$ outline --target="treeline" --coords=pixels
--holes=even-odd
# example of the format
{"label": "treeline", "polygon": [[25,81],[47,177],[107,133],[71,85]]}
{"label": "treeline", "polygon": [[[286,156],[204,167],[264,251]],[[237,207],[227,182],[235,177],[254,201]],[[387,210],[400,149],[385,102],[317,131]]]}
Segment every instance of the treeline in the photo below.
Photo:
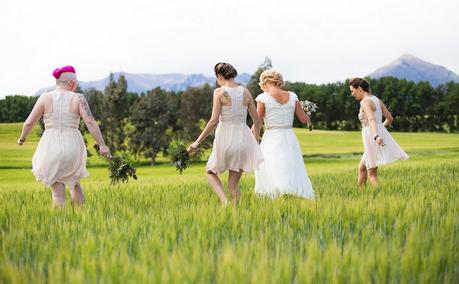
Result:
{"label": "treeline", "polygon": [[[127,151],[149,158],[153,164],[158,154],[165,152],[171,140],[177,138],[193,141],[198,135],[211,115],[212,101],[214,86],[191,87],[182,92],[172,92],[157,88],[141,94],[127,92],[127,80],[122,75],[116,80],[111,76],[108,86],[102,91],[91,89],[81,91],[87,99],[95,118],[99,121],[105,138],[112,151]],[[388,77],[377,80],[369,79],[373,93],[383,100],[395,117],[392,130],[399,131],[420,131],[459,132],[459,84],[450,83],[434,88],[427,82],[414,83],[414,82]],[[315,102],[318,106],[318,111],[313,114],[314,127],[318,129],[339,130],[360,130],[360,124],[357,118],[359,104],[351,95],[346,81],[329,84],[318,85],[295,82],[288,82],[285,88],[298,94],[299,98]],[[25,120],[35,104],[37,97],[8,96],[0,101],[0,122],[21,122]],[[254,97],[261,92],[258,86],[258,77],[262,70],[271,67],[265,62],[252,77],[247,86]],[[213,139],[206,139],[207,146],[211,145]],[[297,121],[294,126],[301,126]],[[79,128],[85,132],[84,127]]]}
{"label": "treeline", "polygon": [[[434,88],[427,82],[423,81],[416,83],[391,77],[385,77],[378,80],[367,78],[371,85],[372,93],[380,98],[384,102],[395,118],[392,129],[396,131],[402,131],[417,132],[421,131],[438,132],[459,132],[459,84],[451,82]],[[314,114],[315,127],[320,129],[339,130],[355,130],[360,128],[360,123],[357,118],[360,103],[351,97],[347,79],[344,83],[341,82],[323,85],[317,85],[301,83],[287,83],[286,89],[296,92],[301,100],[307,99],[316,103],[320,109]]]}
{"label": "treeline", "polygon": [[7,96],[3,99],[0,99],[0,123],[16,122],[20,122],[25,120],[31,111],[34,105],[38,98],[38,96],[33,96],[29,97],[20,95],[13,95],[11,96]]}

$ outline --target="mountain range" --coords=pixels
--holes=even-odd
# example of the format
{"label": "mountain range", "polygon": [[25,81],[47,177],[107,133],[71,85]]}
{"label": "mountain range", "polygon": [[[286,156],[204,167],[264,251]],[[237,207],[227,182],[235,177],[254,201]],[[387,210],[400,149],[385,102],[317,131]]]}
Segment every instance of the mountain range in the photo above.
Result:
{"label": "mountain range", "polygon": [[[182,91],[189,87],[194,87],[201,86],[207,83],[212,86],[215,85],[215,77],[211,77],[200,74],[181,74],[177,73],[163,74],[138,74],[122,72],[112,73],[117,81],[120,75],[124,75],[128,84],[128,91],[131,92],[139,93],[147,91],[157,87],[160,87],[165,90],[172,91]],[[108,84],[109,80],[109,76],[100,80],[92,81],[78,81],[80,88],[84,90],[87,89],[92,88],[103,91]],[[243,85],[247,84],[251,77],[248,73],[243,73],[237,76],[236,81]],[[49,87],[38,90],[35,95],[39,95],[47,91],[54,89],[54,85]]]}
{"label": "mountain range", "polygon": [[[459,83],[459,76],[452,71],[442,66],[433,64],[420,59],[412,55],[405,54],[389,64],[378,69],[367,76],[376,79],[389,76],[416,82],[423,81],[428,81],[434,87],[451,81]],[[113,74],[116,81],[121,74],[126,77],[128,84],[128,91],[139,93],[147,91],[157,87],[170,91],[182,91],[191,86],[196,87],[206,84],[215,85],[215,77],[211,77],[200,74],[181,74],[177,73],[161,74],[138,74],[121,72],[117,72]],[[94,88],[102,91],[109,82],[109,76],[100,80],[92,81],[79,81],[79,84],[82,89]],[[242,73],[235,79],[243,85],[246,85],[252,76],[246,73]],[[34,95],[39,95],[46,91],[53,89],[54,85],[40,90]]]}
{"label": "mountain range", "polygon": [[459,76],[450,70],[442,66],[433,64],[420,59],[410,54],[405,54],[389,64],[378,69],[367,76],[376,79],[383,77],[387,77],[389,76],[416,82],[423,81],[427,81],[434,87],[451,81],[459,83]]}

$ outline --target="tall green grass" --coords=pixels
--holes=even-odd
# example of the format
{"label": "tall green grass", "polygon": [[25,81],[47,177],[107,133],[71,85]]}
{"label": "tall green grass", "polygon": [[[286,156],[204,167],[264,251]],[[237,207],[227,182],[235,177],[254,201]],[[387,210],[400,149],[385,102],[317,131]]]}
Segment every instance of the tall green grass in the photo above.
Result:
{"label": "tall green grass", "polygon": [[[412,155],[410,160],[380,168],[381,186],[377,189],[355,187],[358,158],[355,150],[342,145],[334,152],[328,152],[330,141],[345,142],[353,136],[358,144],[358,133],[313,132],[314,139],[328,141],[321,146],[305,139],[300,129],[299,135],[303,150],[310,142],[311,156],[304,149],[306,165],[317,194],[315,202],[289,196],[273,200],[253,195],[253,175],[244,175],[241,183],[242,201],[238,207],[223,208],[205,181],[203,163],[196,163],[181,176],[172,166],[140,167],[138,181],[113,187],[109,186],[106,168],[89,168],[91,176],[83,181],[87,200],[83,208],[73,208],[69,202],[64,210],[51,209],[50,191],[33,179],[30,169],[21,161],[9,168],[0,169],[0,283],[80,283],[84,282],[123,283],[354,283],[457,283],[459,279],[458,193],[459,157],[457,136],[439,134],[400,134],[399,143]],[[0,124],[0,154],[6,151],[3,147],[5,131]],[[13,147],[9,157],[24,155],[24,161],[31,158]],[[436,141],[432,146],[423,141],[426,136]],[[405,135],[407,146],[400,142]],[[2,154],[0,164],[6,164]],[[346,137],[339,141],[340,134]]]}

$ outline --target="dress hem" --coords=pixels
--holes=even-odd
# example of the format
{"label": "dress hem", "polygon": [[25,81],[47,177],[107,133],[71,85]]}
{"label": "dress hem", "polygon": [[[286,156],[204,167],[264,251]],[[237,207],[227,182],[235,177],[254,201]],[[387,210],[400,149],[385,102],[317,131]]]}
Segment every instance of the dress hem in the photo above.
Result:
{"label": "dress hem", "polygon": [[408,160],[409,157],[405,157],[407,158],[398,158],[392,159],[388,161],[382,162],[377,162],[375,166],[367,166],[366,162],[364,161],[363,160],[363,164],[367,169],[374,169],[388,164],[393,163],[399,160]]}
{"label": "dress hem", "polygon": [[81,176],[79,176],[72,181],[70,183],[67,179],[67,181],[64,181],[60,179],[56,179],[49,181],[47,181],[45,177],[36,171],[32,170],[32,172],[34,175],[36,179],[36,181],[40,181],[41,182],[47,187],[51,187],[54,183],[58,182],[62,183],[67,186],[73,189],[74,185],[79,182],[83,178],[85,178],[89,176],[89,173],[87,172]]}
{"label": "dress hem", "polygon": [[255,191],[255,194],[260,196],[267,197],[274,199],[285,195],[293,195],[297,197],[299,197],[310,200],[315,200],[315,195],[310,196],[310,195],[296,193],[294,192],[289,192],[285,191],[281,192],[269,192],[271,193],[265,192],[259,192]]}
{"label": "dress hem", "polygon": [[222,169],[209,168],[207,167],[205,168],[206,172],[207,173],[211,173],[217,175],[223,173],[228,170],[238,172],[242,172],[249,173],[256,170],[259,170],[259,167],[257,166],[250,169],[246,168],[233,168],[229,167]]}

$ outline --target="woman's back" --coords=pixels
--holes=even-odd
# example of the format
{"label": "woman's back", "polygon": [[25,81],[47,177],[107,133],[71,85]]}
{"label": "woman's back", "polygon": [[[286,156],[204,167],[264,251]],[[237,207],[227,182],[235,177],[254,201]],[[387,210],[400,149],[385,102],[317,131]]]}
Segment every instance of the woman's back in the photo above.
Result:
{"label": "woman's back", "polygon": [[229,87],[225,86],[221,88],[223,88],[225,92],[224,96],[229,96],[229,103],[225,105],[222,105],[222,111],[220,117],[220,122],[246,123],[247,113],[247,105],[244,105],[244,86],[233,87]]}
{"label": "woman's back", "polygon": [[[381,101],[376,96],[372,95],[373,96],[366,97],[363,99],[361,103],[365,100],[370,100],[374,103],[375,109],[373,113],[374,118],[377,125],[382,125],[383,121],[382,117],[383,118],[381,106]],[[361,122],[362,126],[365,127],[369,126],[368,118],[367,117],[363,111],[362,106],[359,111],[358,117]]]}
{"label": "woman's back", "polygon": [[265,125],[267,129],[284,128],[291,128],[293,124],[295,110],[296,96],[293,92],[288,92],[289,96],[287,102],[283,104],[267,93],[263,93],[258,96],[256,100],[265,104],[265,115],[264,119]]}
{"label": "woman's back", "polygon": [[46,130],[53,129],[61,130],[72,129],[77,129],[79,125],[80,120],[80,116],[78,114],[71,112],[72,104],[74,105],[78,95],[75,93],[58,89],[58,90],[51,91],[48,95],[50,99],[47,98],[44,103],[45,105],[45,112],[43,116],[44,121]]}

